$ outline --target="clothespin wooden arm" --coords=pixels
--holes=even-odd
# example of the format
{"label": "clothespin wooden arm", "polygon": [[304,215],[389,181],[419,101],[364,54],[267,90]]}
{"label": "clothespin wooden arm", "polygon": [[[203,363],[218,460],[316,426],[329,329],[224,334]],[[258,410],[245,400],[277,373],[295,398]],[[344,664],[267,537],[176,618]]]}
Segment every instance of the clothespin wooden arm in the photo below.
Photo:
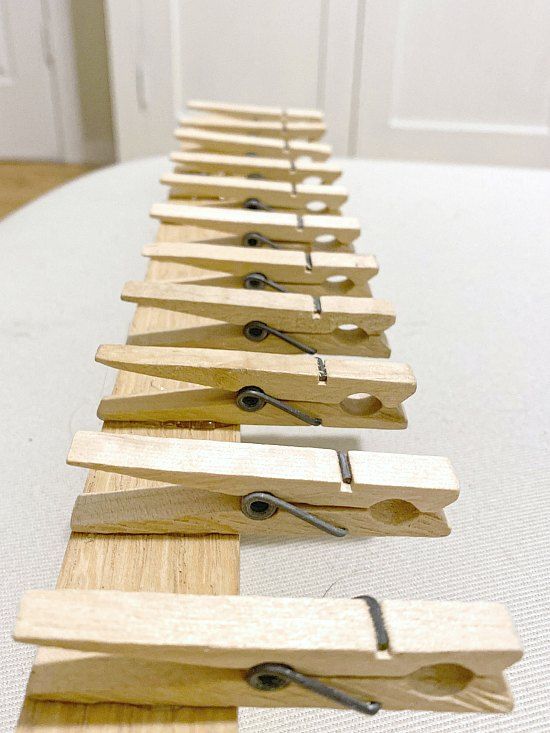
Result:
{"label": "clothespin wooden arm", "polygon": [[378,272],[378,264],[374,256],[343,252],[314,252],[309,255],[301,251],[247,248],[230,246],[187,242],[163,242],[144,246],[142,255],[155,259],[176,262],[210,270],[226,272],[238,276],[245,277],[252,273],[260,273],[276,282],[287,284],[324,284],[331,278],[346,278],[358,286],[365,286]]}
{"label": "clothespin wooden arm", "polygon": [[[170,186],[172,196],[215,198],[221,197],[242,204],[256,200],[264,206],[291,209],[304,209],[313,204],[321,204],[330,209],[338,209],[348,198],[346,189],[340,186],[301,184],[293,185],[289,182],[279,181],[257,180],[232,176],[207,176],[196,174],[168,173],[161,176],[161,183]],[[246,208],[255,208],[251,205]]]}
{"label": "clothespin wooden arm", "polygon": [[218,114],[244,119],[267,120],[279,120],[283,119],[292,120],[311,120],[322,121],[324,117],[323,112],[319,110],[309,109],[288,108],[286,109],[280,107],[238,104],[199,100],[191,100],[187,102],[187,107],[193,110]]}
{"label": "clothespin wooden arm", "polygon": [[331,184],[342,175],[342,169],[333,163],[275,158],[240,155],[232,155],[203,152],[185,151],[175,151],[170,154],[170,160],[176,164],[176,171],[183,170],[196,173],[211,174],[221,174],[236,176],[258,176],[270,180],[279,180],[297,183],[311,177],[319,178],[323,184]]}
{"label": "clothespin wooden arm", "polygon": [[22,600],[14,634],[15,640],[47,646],[220,668],[246,670],[268,661],[289,665],[308,675],[355,677],[401,677],[413,675],[420,669],[450,664],[463,667],[472,676],[488,676],[498,674],[521,658],[522,650],[508,613],[501,604],[391,600],[379,604],[388,646],[382,651],[374,621],[364,600],[336,598],[271,598],[247,596],[202,596],[93,590],[27,591]]}
{"label": "clothespin wooden arm", "polygon": [[416,391],[416,382],[409,366],[380,359],[355,360],[338,357],[328,357],[324,360],[308,355],[285,355],[206,349],[134,346],[130,345],[103,345],[97,350],[96,361],[115,368],[236,392],[252,385],[279,399],[330,404],[337,404],[358,394],[368,394],[387,408],[397,407]]}
{"label": "clothespin wooden arm", "polygon": [[395,312],[393,306],[387,301],[371,298],[336,296],[322,296],[316,299],[308,295],[297,293],[282,293],[252,290],[148,281],[148,282],[126,282],[121,295],[122,300],[145,306],[161,308],[207,317],[215,313],[217,319],[236,325],[244,326],[254,321],[259,321],[279,330],[298,333],[331,333],[341,325],[352,324],[369,334],[380,334],[395,323]]}
{"label": "clothespin wooden arm", "polygon": [[328,449],[243,443],[218,443],[211,441],[149,438],[145,436],[118,435],[80,431],[75,434],[67,460],[70,464],[184,487],[241,497],[258,490],[269,491],[286,500],[310,505],[367,508],[389,500],[408,502],[421,512],[439,511],[458,498],[459,491],[457,479],[448,460],[440,457],[418,456],[352,451],[347,454]]}
{"label": "clothespin wooden arm", "polygon": [[184,116],[179,117],[178,123],[181,128],[200,129],[212,131],[253,135],[263,135],[273,137],[281,137],[287,139],[297,138],[312,141],[320,139],[326,133],[326,128],[323,122],[315,121],[302,121],[239,119],[235,117],[214,115],[188,117]]}
{"label": "clothespin wooden arm", "polygon": [[360,234],[360,226],[358,220],[352,217],[324,215],[308,215],[301,216],[291,213],[252,211],[244,210],[190,206],[178,204],[162,203],[153,205],[150,211],[152,217],[167,223],[196,226],[242,236],[252,233],[257,233],[272,240],[278,241],[312,243],[323,237],[333,237],[336,242],[348,244],[354,241]]}
{"label": "clothespin wooden arm", "polygon": [[298,140],[283,140],[276,138],[249,135],[227,134],[198,129],[178,128],[174,131],[175,138],[186,144],[190,144],[202,149],[225,153],[256,153],[267,156],[291,158],[301,156],[307,156],[313,160],[324,161],[330,157],[332,151],[329,145]]}

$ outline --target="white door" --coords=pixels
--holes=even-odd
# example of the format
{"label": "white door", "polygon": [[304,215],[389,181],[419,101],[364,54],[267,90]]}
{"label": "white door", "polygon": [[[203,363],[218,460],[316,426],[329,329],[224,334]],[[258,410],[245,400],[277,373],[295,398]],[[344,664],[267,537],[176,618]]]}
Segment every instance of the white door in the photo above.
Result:
{"label": "white door", "polygon": [[60,155],[54,101],[55,88],[48,45],[47,26],[48,3],[39,0],[0,0],[0,159],[57,159]]}
{"label": "white door", "polygon": [[545,0],[366,0],[358,123],[355,151],[360,156],[371,157],[435,160],[451,162],[543,166],[550,166],[550,2]]}
{"label": "white door", "polygon": [[272,105],[324,108],[329,130],[329,140],[338,154],[347,154],[350,129],[355,57],[356,23],[362,0],[198,0],[106,0],[112,96],[118,155],[122,159],[170,151],[176,115],[184,109],[186,99],[198,98]]}
{"label": "white door", "polygon": [[124,158],[169,151],[175,115],[189,97],[256,103],[320,107],[325,110],[329,131],[328,138],[337,154],[468,163],[550,166],[550,0],[300,0],[105,0],[109,18],[111,74],[119,157]]}

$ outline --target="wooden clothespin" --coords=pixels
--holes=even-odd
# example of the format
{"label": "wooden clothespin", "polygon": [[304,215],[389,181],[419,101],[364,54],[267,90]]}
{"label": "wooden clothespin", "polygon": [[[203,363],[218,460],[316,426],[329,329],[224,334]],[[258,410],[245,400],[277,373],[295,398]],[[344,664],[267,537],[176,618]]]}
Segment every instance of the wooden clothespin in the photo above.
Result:
{"label": "wooden clothespin", "polygon": [[[382,359],[352,359],[334,356],[325,359],[307,354],[293,355],[268,354],[226,350],[118,345],[102,345],[98,351],[95,360],[117,369],[144,374],[157,379],[144,380],[143,393],[109,396],[102,399],[97,413],[104,420],[163,421],[182,421],[205,420],[228,424],[324,425],[328,426],[397,429],[405,428],[407,423],[401,403],[416,391],[416,381],[409,366]],[[176,382],[187,382],[208,388],[193,388]]]}
{"label": "wooden clothespin", "polygon": [[310,141],[318,140],[325,134],[326,128],[322,121],[291,120],[281,119],[260,120],[249,118],[244,119],[236,117],[210,114],[211,115],[189,117],[183,116],[178,119],[179,129],[201,129],[213,132],[247,135],[277,137],[288,140],[295,139],[304,139]]}
{"label": "wooden clothespin", "polygon": [[338,213],[341,205],[348,199],[346,189],[340,186],[313,185],[307,184],[294,184],[290,182],[258,180],[240,177],[216,176],[208,176],[197,174],[168,173],[162,176],[161,183],[170,186],[170,197],[175,198],[204,200],[209,205],[233,206],[247,209],[268,211],[275,209],[296,210],[303,213]]}
{"label": "wooden clothespin", "polygon": [[[183,281],[234,288],[285,290],[319,296],[324,295],[371,296],[369,282],[378,272],[378,265],[374,256],[343,252],[308,252],[288,250],[280,250],[187,242],[161,242],[145,246],[141,254],[157,261],[185,265]],[[199,268],[196,279],[190,279],[189,266]],[[170,281],[179,282],[178,276],[171,272]]]}
{"label": "wooden clothespin", "polygon": [[227,233],[230,237],[247,246],[270,246],[276,248],[280,242],[287,244],[316,244],[338,246],[352,243],[360,234],[360,226],[358,220],[353,217],[288,213],[216,208],[169,203],[157,203],[149,210],[152,217],[165,223],[192,226],[212,231]]}
{"label": "wooden clothespin", "polygon": [[217,174],[243,176],[253,179],[279,180],[299,183],[311,178],[317,179],[323,184],[330,184],[337,180],[342,174],[342,168],[333,163],[276,158],[271,158],[240,155],[227,155],[211,153],[201,153],[186,151],[176,151],[171,153],[170,159],[175,165],[175,172],[183,172],[205,174]]}
{"label": "wooden clothespin", "polygon": [[266,157],[285,158],[295,158],[304,156],[317,161],[326,161],[330,156],[332,151],[329,145],[316,142],[310,142],[299,140],[291,140],[250,135],[227,134],[205,130],[182,127],[175,130],[174,135],[187,149],[191,148],[197,151],[241,155],[258,155]]}
{"label": "wooden clothespin", "polygon": [[[299,352],[381,357],[387,357],[391,354],[383,332],[395,323],[395,311],[391,303],[381,299],[342,296],[313,296],[300,293],[274,292],[155,281],[125,283],[121,296],[122,300],[148,307],[159,308],[207,318],[215,315],[217,323],[213,329],[202,329],[194,322],[187,335],[182,327],[178,345],[209,348],[240,349],[249,351],[295,353]],[[174,330],[171,326],[165,339],[157,328],[147,336],[147,332],[133,333],[129,342],[147,345],[174,345]],[[269,281],[270,286],[280,289],[277,283]]]}
{"label": "wooden clothespin", "polygon": [[[69,464],[140,479],[140,483],[123,478],[117,492],[83,494],[77,498],[71,520],[72,531],[88,533],[214,533],[268,536],[315,536],[324,532],[336,537],[370,535],[441,537],[451,532],[442,509],[459,497],[458,481],[448,460],[440,457],[403,455],[257,444],[176,439],[79,431],[74,438],[67,460]],[[164,483],[151,486],[150,481]]]}
{"label": "wooden clothespin", "polygon": [[312,109],[284,108],[271,106],[249,105],[219,102],[199,100],[188,100],[187,107],[192,110],[232,117],[240,119],[263,120],[311,121],[323,122],[324,117],[323,111]]}
{"label": "wooden clothespin", "polygon": [[110,590],[33,590],[23,595],[13,637],[19,641],[55,648],[40,650],[27,691],[30,698],[71,702],[114,702],[144,705],[180,705],[196,707],[346,707],[372,716],[381,709],[408,709],[444,712],[509,712],[514,705],[503,671],[521,658],[522,648],[507,610],[497,603],[386,600],[380,603],[368,595],[355,598],[295,598],[240,596],[204,596],[168,593],[125,592]]}

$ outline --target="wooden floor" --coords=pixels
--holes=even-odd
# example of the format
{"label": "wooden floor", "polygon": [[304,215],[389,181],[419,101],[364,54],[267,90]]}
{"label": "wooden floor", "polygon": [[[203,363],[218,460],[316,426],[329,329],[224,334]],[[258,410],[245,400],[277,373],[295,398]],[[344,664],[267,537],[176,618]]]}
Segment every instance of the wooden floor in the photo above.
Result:
{"label": "wooden floor", "polygon": [[14,210],[54,188],[91,170],[93,166],[74,164],[39,162],[0,161],[0,219]]}

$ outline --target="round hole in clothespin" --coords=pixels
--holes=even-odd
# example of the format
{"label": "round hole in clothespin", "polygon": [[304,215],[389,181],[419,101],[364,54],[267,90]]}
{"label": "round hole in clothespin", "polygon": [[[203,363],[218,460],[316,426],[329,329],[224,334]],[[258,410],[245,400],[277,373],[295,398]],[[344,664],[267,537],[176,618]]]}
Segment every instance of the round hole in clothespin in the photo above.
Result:
{"label": "round hole in clothespin", "polygon": [[317,244],[326,245],[330,245],[335,244],[337,240],[335,235],[327,233],[323,234],[317,236],[314,241]]}
{"label": "round hole in clothespin", "polygon": [[371,506],[370,511],[371,515],[375,520],[388,525],[399,525],[412,522],[420,515],[420,511],[411,503],[407,501],[399,499],[387,499],[379,502]]}
{"label": "round hole in clothespin", "polygon": [[465,689],[470,683],[474,677],[473,673],[465,667],[455,664],[447,664],[443,663],[423,667],[406,677],[410,686],[422,694],[436,697],[440,697],[457,694]]}
{"label": "round hole in clothespin", "polygon": [[319,214],[325,212],[328,208],[328,203],[321,201],[311,201],[306,204],[306,208],[308,212],[315,213]]}
{"label": "round hole in clothespin", "polygon": [[379,411],[382,407],[380,400],[368,394],[362,393],[347,396],[340,404],[341,409],[348,414],[353,416],[364,417],[372,415]]}
{"label": "round hole in clothespin", "polygon": [[[354,286],[354,282],[344,275],[331,275],[325,281],[325,287],[333,293],[343,295],[350,291]],[[348,326],[344,326],[345,329]]]}
{"label": "round hole in clothespin", "polygon": [[361,342],[369,340],[369,335],[361,328],[353,324],[344,324],[339,326],[333,333],[334,337],[343,345],[357,344]]}

